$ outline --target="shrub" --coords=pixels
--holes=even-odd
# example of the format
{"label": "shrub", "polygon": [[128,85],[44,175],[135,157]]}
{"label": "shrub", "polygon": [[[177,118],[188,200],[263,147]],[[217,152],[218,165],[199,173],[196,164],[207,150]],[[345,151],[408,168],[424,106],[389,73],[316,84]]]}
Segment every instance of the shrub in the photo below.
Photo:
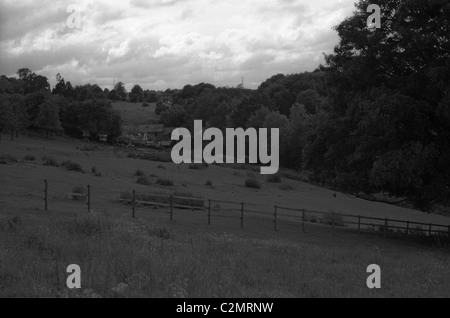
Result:
{"label": "shrub", "polygon": [[24,158],[25,161],[35,161],[35,156],[33,155],[26,155]]}
{"label": "shrub", "polygon": [[97,170],[95,166],[94,165],[91,169],[91,172],[94,174],[98,173],[97,172]]}
{"label": "shrub", "polygon": [[143,173],[145,172],[139,169],[137,170],[136,171],[134,175],[137,176],[144,176],[145,173]]}
{"label": "shrub", "polygon": [[85,187],[81,186],[75,186],[74,188],[73,186],[72,193],[79,194],[85,194],[87,191]]}
{"label": "shrub", "polygon": [[46,166],[50,166],[59,167],[59,165],[57,161],[53,158],[48,156],[44,156],[43,158],[42,156],[43,165]]}
{"label": "shrub", "polygon": [[269,175],[266,177],[266,181],[269,183],[281,183],[281,177],[279,175],[273,174],[274,175]]}
{"label": "shrub", "polygon": [[11,155],[7,154],[3,155],[0,155],[0,161],[4,162],[5,163],[9,163],[7,162],[14,163],[18,162],[17,158]]}
{"label": "shrub", "polygon": [[255,179],[251,178],[245,180],[245,186],[248,188],[260,189],[261,188],[261,184]]}
{"label": "shrub", "polygon": [[138,159],[139,157],[139,155],[135,153],[128,153],[127,156],[127,158]]}
{"label": "shrub", "polygon": [[156,183],[159,185],[164,186],[173,186],[174,184],[174,182],[172,180],[168,179],[158,179]]}
{"label": "shrub", "polygon": [[207,186],[212,186],[213,184],[214,183],[210,180],[207,180],[205,184]]}
{"label": "shrub", "polygon": [[143,176],[141,177],[139,177],[137,181],[136,182],[136,183],[141,185],[145,185],[147,186],[152,184],[152,183],[147,177]]}
{"label": "shrub", "polygon": [[199,170],[208,168],[210,166],[206,163],[204,162],[200,164],[191,164],[189,165],[189,169],[194,170]]}
{"label": "shrub", "polygon": [[81,166],[81,165],[75,162],[70,161],[66,161],[62,163],[62,165],[67,171],[84,172],[84,171]]}

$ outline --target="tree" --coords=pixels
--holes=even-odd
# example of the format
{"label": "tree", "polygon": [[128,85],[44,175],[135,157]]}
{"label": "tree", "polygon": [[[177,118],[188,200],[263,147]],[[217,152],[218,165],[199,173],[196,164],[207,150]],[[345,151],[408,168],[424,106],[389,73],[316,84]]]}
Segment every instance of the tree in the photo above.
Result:
{"label": "tree", "polygon": [[59,72],[56,76],[56,84],[52,91],[52,94],[65,95],[67,89],[66,84]]}
{"label": "tree", "polygon": [[320,96],[315,90],[309,89],[308,90],[302,91],[297,95],[297,103],[304,105],[305,111],[309,114],[315,114],[318,109],[320,108],[321,104]]}
{"label": "tree", "polygon": [[127,92],[126,91],[124,84],[121,82],[119,82],[115,85],[114,90],[115,91],[116,91],[117,96],[119,100],[126,101]]}
{"label": "tree", "polygon": [[11,116],[9,125],[11,130],[11,140],[16,132],[16,139],[19,135],[19,131],[26,128],[29,123],[28,115],[26,111],[26,105],[24,96],[19,94],[15,94],[8,97],[8,101],[10,105],[11,112]]}
{"label": "tree", "polygon": [[22,68],[17,71],[17,74],[20,80],[22,80],[25,84],[25,92],[26,94],[30,93],[41,92],[50,92],[50,85],[47,78],[45,76],[37,75],[29,69],[27,68]]}
{"label": "tree", "polygon": [[450,85],[450,6],[446,0],[380,0],[382,26],[379,30],[367,27],[367,8],[370,1],[362,0],[356,4],[357,11],[337,26],[340,42],[332,54],[326,56],[328,82],[332,84],[329,113],[316,127],[304,150],[304,158],[319,180],[348,191],[372,193],[385,191],[395,196],[410,198],[419,207],[425,209],[432,203],[448,201],[450,194],[450,168],[448,161],[450,157],[449,124],[442,106],[448,104],[447,90]]}
{"label": "tree", "polygon": [[160,116],[161,113],[168,110],[169,108],[168,106],[161,102],[157,102],[156,105],[155,110],[155,114],[158,116]]}
{"label": "tree", "polygon": [[143,93],[143,89],[138,85],[134,85],[131,91],[130,96],[130,101],[135,103],[138,102],[143,102],[143,97],[144,97]]}
{"label": "tree", "polygon": [[160,120],[163,125],[167,127],[181,127],[185,124],[186,114],[184,108],[178,105],[175,105],[168,109],[169,110],[163,111],[160,115]]}
{"label": "tree", "polygon": [[40,128],[45,130],[47,139],[49,136],[49,131],[57,131],[61,129],[61,124],[59,118],[59,110],[57,106],[49,100],[48,100],[40,106],[40,110],[35,123],[36,127]]}

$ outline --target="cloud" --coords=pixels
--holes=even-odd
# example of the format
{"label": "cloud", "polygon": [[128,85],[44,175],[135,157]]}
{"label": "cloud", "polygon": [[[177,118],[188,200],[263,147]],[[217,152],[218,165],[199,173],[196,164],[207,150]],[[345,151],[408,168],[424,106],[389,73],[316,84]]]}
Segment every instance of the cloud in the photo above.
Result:
{"label": "cloud", "polygon": [[[38,73],[49,77],[53,86],[55,74],[60,73],[73,84],[96,83],[110,88],[114,79],[123,81],[129,90],[136,83],[151,89],[180,88],[189,83],[208,82],[218,86],[236,86],[244,75],[248,87],[255,88],[268,77],[278,73],[292,73],[314,70],[322,60],[322,52],[330,52],[338,42],[338,36],[331,28],[353,12],[353,0],[328,1],[324,0],[307,1],[303,0],[222,0],[218,1],[200,0],[152,0],[148,1],[136,0],[114,2],[106,0],[50,1],[21,1],[3,0],[0,5],[0,74],[13,75],[20,67],[28,67]],[[75,2],[81,9],[81,29],[71,29],[67,27],[67,6]]]}

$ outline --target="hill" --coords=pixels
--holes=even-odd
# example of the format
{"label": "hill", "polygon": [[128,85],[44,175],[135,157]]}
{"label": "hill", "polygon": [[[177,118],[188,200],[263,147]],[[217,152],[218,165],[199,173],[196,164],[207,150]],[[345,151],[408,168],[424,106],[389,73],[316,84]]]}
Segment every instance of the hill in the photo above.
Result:
{"label": "hill", "polygon": [[[0,155],[7,164],[0,165],[0,231],[1,253],[0,280],[1,296],[59,296],[80,297],[103,296],[246,297],[309,297],[332,296],[367,297],[416,296],[450,296],[450,278],[447,265],[450,260],[449,250],[437,250],[411,242],[386,239],[374,233],[359,234],[344,228],[334,232],[321,225],[308,224],[306,233],[302,233],[299,221],[281,219],[277,233],[273,231],[272,214],[274,204],[316,210],[450,224],[449,218],[400,207],[356,199],[302,182],[282,177],[281,184],[266,182],[265,178],[249,170],[217,166],[194,168],[187,165],[177,166],[172,163],[129,158],[127,149],[85,143],[63,137],[48,140],[27,136],[15,141],[3,138]],[[263,205],[259,212],[267,212],[267,217],[257,215],[246,218],[245,228],[240,229],[238,217],[228,218],[227,204],[219,204],[218,212],[212,215],[212,225],[208,226],[205,213],[186,210],[175,210],[174,221],[169,221],[166,208],[137,207],[136,219],[131,219],[131,207],[118,201],[122,194],[133,190],[141,194],[156,193],[177,193],[224,201],[241,201]],[[83,271],[83,290],[69,293],[65,287],[65,266],[73,263],[79,264]],[[376,292],[365,288],[366,268],[371,263],[378,263],[383,269],[383,289]],[[83,201],[74,200],[69,194],[87,185],[91,185],[92,199],[90,213]],[[43,209],[43,179],[49,180],[49,211]],[[261,189],[244,188],[246,178],[256,178],[262,185]],[[149,185],[137,184],[139,169],[149,181]],[[164,186],[158,185],[158,179],[170,180],[174,185]],[[126,285],[122,291],[116,287],[122,283]],[[67,169],[77,165],[82,169]],[[37,286],[31,290],[25,287]]]}

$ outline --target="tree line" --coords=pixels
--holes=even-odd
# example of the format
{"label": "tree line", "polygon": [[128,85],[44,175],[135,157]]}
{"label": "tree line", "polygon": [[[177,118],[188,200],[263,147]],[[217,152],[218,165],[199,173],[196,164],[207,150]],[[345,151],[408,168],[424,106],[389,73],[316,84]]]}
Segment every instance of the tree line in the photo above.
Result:
{"label": "tree line", "polygon": [[101,134],[107,135],[108,141],[112,142],[121,135],[121,129],[122,121],[119,113],[112,109],[111,102],[104,98],[103,92],[98,85],[88,85],[72,87],[71,83],[64,80],[59,73],[57,77],[57,83],[52,91],[47,78],[37,74],[26,68],[17,70],[17,78],[0,77],[0,132],[10,131],[11,139],[18,138],[20,131],[29,130],[45,131],[47,138],[51,132],[63,132],[68,135],[79,138],[85,137],[94,140],[98,140]]}
{"label": "tree line", "polygon": [[320,65],[314,72],[286,75],[278,74],[263,82],[256,91],[215,87],[210,84],[187,85],[175,96],[173,108],[160,104],[156,110],[165,126],[191,126],[194,119],[201,119],[208,126],[221,128],[230,127],[257,127],[280,128],[280,160],[282,166],[311,172],[311,180],[353,194],[386,194],[408,200],[423,210],[430,210],[436,203],[449,205],[450,197],[450,4],[447,0],[380,0],[382,27],[374,30],[368,26],[366,9],[370,3],[366,0],[360,0],[353,15],[335,27],[340,39],[333,52],[325,56],[325,65]]}

